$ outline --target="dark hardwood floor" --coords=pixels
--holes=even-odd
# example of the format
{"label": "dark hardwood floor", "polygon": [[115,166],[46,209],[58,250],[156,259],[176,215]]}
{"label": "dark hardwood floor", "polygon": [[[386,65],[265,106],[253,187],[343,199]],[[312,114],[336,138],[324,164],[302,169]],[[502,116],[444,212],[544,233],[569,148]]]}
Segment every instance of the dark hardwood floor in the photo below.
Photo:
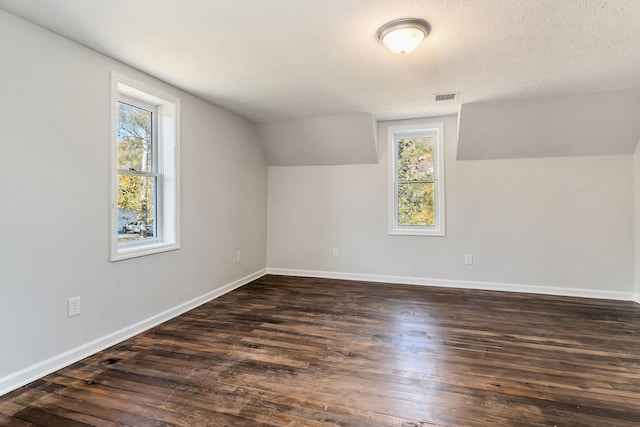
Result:
{"label": "dark hardwood floor", "polygon": [[0,398],[0,425],[19,426],[166,426],[462,426],[640,426],[640,305],[626,302],[290,277],[266,276],[246,286],[124,342]]}

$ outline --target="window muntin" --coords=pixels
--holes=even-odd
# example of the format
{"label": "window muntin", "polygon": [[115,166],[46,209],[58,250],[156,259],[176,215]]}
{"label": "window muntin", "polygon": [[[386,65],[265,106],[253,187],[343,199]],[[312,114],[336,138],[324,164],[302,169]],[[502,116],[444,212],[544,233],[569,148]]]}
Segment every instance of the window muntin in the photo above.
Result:
{"label": "window muntin", "polygon": [[116,73],[112,73],[112,129],[111,228],[111,262],[124,259],[177,249],[179,245],[179,99]]}
{"label": "window muntin", "polygon": [[422,126],[398,126],[389,128],[390,154],[390,234],[425,235],[444,236],[444,209],[443,136],[443,124]]}

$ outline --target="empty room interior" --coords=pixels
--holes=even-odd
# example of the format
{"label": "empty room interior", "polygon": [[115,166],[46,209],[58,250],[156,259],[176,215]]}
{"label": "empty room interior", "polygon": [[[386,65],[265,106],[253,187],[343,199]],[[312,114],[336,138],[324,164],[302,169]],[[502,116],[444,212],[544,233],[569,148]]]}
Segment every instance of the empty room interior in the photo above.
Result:
{"label": "empty room interior", "polygon": [[0,425],[15,426],[558,426],[640,426],[640,3],[636,0],[426,0],[108,0],[0,0],[0,223]]}

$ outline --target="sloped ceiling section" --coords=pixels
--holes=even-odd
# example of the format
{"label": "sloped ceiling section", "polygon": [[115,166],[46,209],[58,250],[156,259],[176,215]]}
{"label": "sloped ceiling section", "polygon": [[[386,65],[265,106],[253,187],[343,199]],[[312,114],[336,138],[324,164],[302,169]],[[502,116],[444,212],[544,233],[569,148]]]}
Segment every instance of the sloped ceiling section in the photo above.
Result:
{"label": "sloped ceiling section", "polygon": [[632,154],[640,139],[640,89],[510,101],[469,103],[461,105],[458,124],[459,133],[457,160],[468,160],[601,155]]}
{"label": "sloped ceiling section", "polygon": [[377,164],[377,146],[376,123],[371,114],[352,114],[346,115],[314,118],[257,124],[258,133],[265,152],[268,164],[275,166],[338,165],[345,164]]}

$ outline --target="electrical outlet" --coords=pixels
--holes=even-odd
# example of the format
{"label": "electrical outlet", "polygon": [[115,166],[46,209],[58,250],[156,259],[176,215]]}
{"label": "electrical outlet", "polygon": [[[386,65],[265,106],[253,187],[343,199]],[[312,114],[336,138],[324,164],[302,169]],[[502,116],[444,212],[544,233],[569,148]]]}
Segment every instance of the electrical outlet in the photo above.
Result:
{"label": "electrical outlet", "polygon": [[339,257],[339,248],[333,248],[332,251],[332,257],[336,258]]}
{"label": "electrical outlet", "polygon": [[68,301],[68,317],[71,317],[79,315],[81,311],[80,301],[80,297],[78,296],[79,297],[69,298]]}
{"label": "electrical outlet", "polygon": [[236,261],[238,264],[241,260],[241,251],[237,251],[236,254]]}
{"label": "electrical outlet", "polygon": [[473,255],[471,254],[465,254],[465,265],[472,265],[473,263]]}

